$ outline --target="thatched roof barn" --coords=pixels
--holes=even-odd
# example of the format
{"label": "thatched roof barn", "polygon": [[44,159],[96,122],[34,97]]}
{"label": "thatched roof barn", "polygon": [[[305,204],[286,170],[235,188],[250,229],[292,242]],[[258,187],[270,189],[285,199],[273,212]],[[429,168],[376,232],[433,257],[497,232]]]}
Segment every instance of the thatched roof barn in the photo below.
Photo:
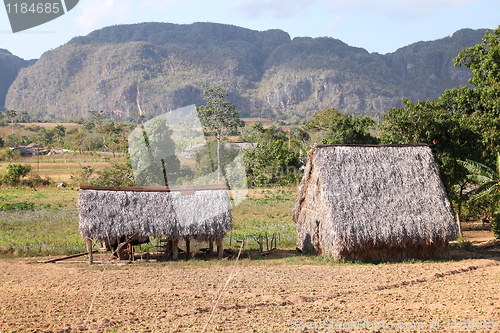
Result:
{"label": "thatched roof barn", "polygon": [[189,237],[200,241],[224,235],[232,228],[232,223],[230,198],[226,189],[212,190],[194,190],[188,194],[178,190],[161,191],[152,189],[139,191],[135,187],[128,190],[96,189],[89,187],[80,190],[78,200],[78,206],[80,218],[79,230],[83,236],[97,239],[116,238],[133,234],[138,231],[140,236],[163,236],[168,239],[173,238]]}
{"label": "thatched roof barn", "polygon": [[426,145],[317,145],[309,153],[304,176],[299,186],[297,199],[293,211],[293,216],[298,233],[297,248],[307,253],[328,254],[338,259],[353,260],[396,261],[411,258],[445,258],[449,256],[448,241],[456,239],[457,227],[450,203],[448,199],[430,148]]}
{"label": "thatched roof barn", "polygon": [[173,241],[177,244],[178,240],[182,238],[190,240],[205,241],[217,241],[218,246],[222,246],[222,239],[232,227],[231,204],[227,189],[224,184],[193,187],[145,187],[123,188],[82,186],[78,198],[78,206],[80,219],[79,228],[81,234],[84,239],[92,239],[111,240],[136,234],[140,237],[151,236]]}

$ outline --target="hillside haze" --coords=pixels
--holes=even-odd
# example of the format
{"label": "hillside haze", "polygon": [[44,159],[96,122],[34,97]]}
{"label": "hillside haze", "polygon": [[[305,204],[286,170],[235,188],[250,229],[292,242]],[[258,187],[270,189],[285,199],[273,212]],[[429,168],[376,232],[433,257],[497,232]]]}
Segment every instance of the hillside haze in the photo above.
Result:
{"label": "hillside haze", "polygon": [[89,110],[102,110],[118,119],[143,115],[147,118],[187,105],[203,103],[202,92],[205,87],[215,85],[223,87],[230,92],[230,98],[244,116],[268,116],[283,117],[283,113],[308,114],[326,107],[333,107],[353,113],[381,114],[391,107],[400,105],[403,96],[414,100],[438,97],[444,89],[466,84],[471,74],[467,68],[453,67],[452,59],[463,49],[481,42],[484,30],[460,30],[451,37],[431,42],[419,42],[385,55],[370,53],[363,49],[350,46],[337,39],[304,37],[291,39],[287,33],[280,30],[256,31],[234,26],[210,23],[197,23],[186,25],[163,23],[143,23],[108,27],[74,39],[60,47],[44,53],[34,65],[20,70],[6,97],[6,107],[44,118],[61,119],[74,119],[87,116]]}

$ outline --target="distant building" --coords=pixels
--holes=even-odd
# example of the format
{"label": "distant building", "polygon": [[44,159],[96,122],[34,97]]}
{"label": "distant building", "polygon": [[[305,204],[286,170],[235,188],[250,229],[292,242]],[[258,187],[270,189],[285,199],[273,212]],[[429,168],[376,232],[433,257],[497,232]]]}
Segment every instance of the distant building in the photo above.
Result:
{"label": "distant building", "polygon": [[10,150],[13,151],[19,151],[22,157],[23,156],[32,156],[36,155],[38,150],[39,155],[40,154],[45,154],[49,151],[48,150],[47,148],[37,143],[30,143],[29,145],[25,146],[21,146],[13,148],[11,146]]}

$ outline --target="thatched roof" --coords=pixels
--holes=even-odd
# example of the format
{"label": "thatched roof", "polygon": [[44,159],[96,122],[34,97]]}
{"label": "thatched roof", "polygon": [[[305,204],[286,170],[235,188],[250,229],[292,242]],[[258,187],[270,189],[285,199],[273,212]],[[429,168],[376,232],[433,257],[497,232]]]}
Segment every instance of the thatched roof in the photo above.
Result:
{"label": "thatched roof", "polygon": [[299,186],[297,199],[293,212],[293,218],[296,223],[298,234],[297,247],[307,252],[322,254],[330,254],[341,259],[367,259],[398,260],[410,257],[440,257],[441,251],[446,257],[448,242],[456,238],[457,228],[451,206],[449,202],[430,149],[427,145],[392,145],[388,146],[358,145],[317,145],[310,151],[304,176]]}
{"label": "thatched roof", "polygon": [[188,192],[176,191],[137,189],[129,188],[125,190],[101,189],[91,189],[87,187],[80,190],[78,201],[80,220],[79,229],[83,237],[106,239],[130,235],[138,231],[140,236],[162,236],[169,238],[189,237],[199,240],[206,240],[211,237],[222,236],[232,228],[231,205],[227,189],[211,190],[196,190],[188,189]]}

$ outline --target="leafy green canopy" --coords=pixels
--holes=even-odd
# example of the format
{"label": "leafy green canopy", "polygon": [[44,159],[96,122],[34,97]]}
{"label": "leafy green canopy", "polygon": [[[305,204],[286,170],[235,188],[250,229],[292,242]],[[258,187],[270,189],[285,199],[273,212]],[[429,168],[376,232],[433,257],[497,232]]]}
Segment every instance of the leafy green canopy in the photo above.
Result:
{"label": "leafy green canopy", "polygon": [[199,106],[197,109],[199,118],[205,130],[216,137],[219,142],[224,136],[228,135],[239,127],[244,127],[244,122],[239,117],[239,112],[234,105],[226,101],[228,94],[223,88],[217,87],[209,87],[204,90],[203,95],[206,101],[207,105]]}
{"label": "leafy green canopy", "polygon": [[[138,186],[155,185],[168,186],[169,183],[173,184],[180,169],[180,162],[175,154],[175,142],[171,139],[172,131],[167,125],[164,118],[157,118],[147,123],[134,131],[131,135],[130,143],[131,149],[130,158],[135,180]],[[171,179],[167,179],[167,174],[169,175]]]}
{"label": "leafy green canopy", "polygon": [[222,139],[226,136],[235,131],[240,127],[242,127],[246,124],[239,118],[239,112],[234,105],[226,101],[228,94],[223,88],[217,87],[209,87],[204,90],[203,95],[208,105],[198,107],[198,116],[205,131],[215,136],[217,140],[217,175],[218,181],[220,181],[221,173],[221,167],[220,148]]}
{"label": "leafy green canopy", "polygon": [[299,181],[299,169],[303,164],[300,159],[300,152],[294,149],[291,144],[291,141],[284,132],[274,127],[266,129],[259,125],[254,126],[259,132],[256,137],[255,144],[252,148],[246,150],[244,156],[245,166],[249,184],[258,186],[281,185],[293,184]]}
{"label": "leafy green canopy", "polygon": [[361,117],[353,117],[349,115],[339,118],[333,118],[332,123],[327,133],[326,137],[322,139],[322,144],[375,144],[380,143],[378,139],[370,134],[369,130],[375,123],[372,118],[367,116]]}

